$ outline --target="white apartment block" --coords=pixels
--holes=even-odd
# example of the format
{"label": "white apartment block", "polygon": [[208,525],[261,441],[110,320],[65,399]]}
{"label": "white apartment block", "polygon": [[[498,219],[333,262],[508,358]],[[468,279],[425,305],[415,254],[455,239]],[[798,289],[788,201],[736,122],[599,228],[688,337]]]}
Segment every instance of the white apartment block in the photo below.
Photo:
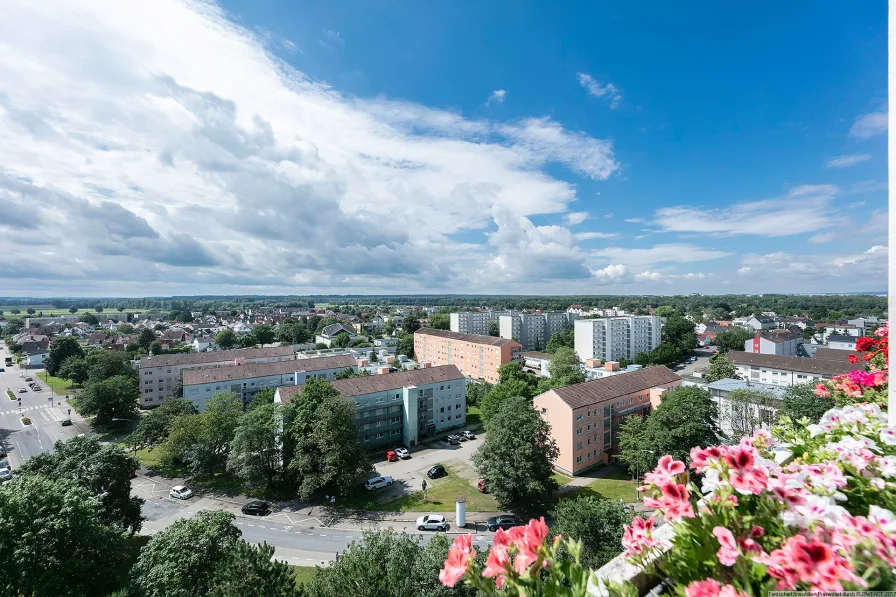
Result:
{"label": "white apartment block", "polygon": [[575,330],[574,347],[579,360],[586,361],[592,359],[607,361],[617,361],[623,358],[632,362],[637,354],[643,352],[648,353],[659,345],[661,340],[662,324],[659,316],[626,316],[575,320]]}
{"label": "white apartment block", "polygon": [[578,317],[576,313],[556,312],[550,312],[541,314],[518,314],[504,315],[499,318],[500,337],[508,339],[513,339],[519,341],[524,352],[543,350],[552,335],[562,332],[569,328]]}
{"label": "white apartment block", "polygon": [[735,366],[738,377],[744,380],[778,386],[786,386],[830,379],[836,375],[863,368],[864,362],[852,364],[847,361],[841,361],[770,354],[758,354],[749,352],[731,351],[726,354],[727,360]]}
{"label": "white apartment block", "polygon": [[151,356],[140,359],[139,372],[141,399],[140,406],[145,409],[157,406],[167,397],[173,395],[176,381],[180,380],[184,370],[206,367],[222,367],[237,366],[249,363],[264,363],[294,360],[295,356],[291,346],[254,349],[245,349],[211,352]]}
{"label": "white apartment block", "polygon": [[496,321],[502,316],[507,315],[511,315],[512,311],[474,311],[470,312],[464,312],[450,313],[450,331],[458,333],[482,335],[488,335],[488,326],[491,321]]}

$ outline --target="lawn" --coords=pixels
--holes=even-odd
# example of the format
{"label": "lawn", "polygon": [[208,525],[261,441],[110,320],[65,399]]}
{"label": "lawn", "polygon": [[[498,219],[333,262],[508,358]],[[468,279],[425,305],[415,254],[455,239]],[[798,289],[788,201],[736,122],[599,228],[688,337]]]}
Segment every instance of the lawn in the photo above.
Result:
{"label": "lawn", "polygon": [[550,476],[554,479],[558,486],[562,486],[570,482],[572,478],[562,474],[555,472]]}
{"label": "lawn", "polygon": [[588,496],[601,497],[614,500],[621,499],[626,502],[633,502],[637,501],[637,495],[636,488],[639,486],[630,477],[628,473],[620,469],[612,471],[606,478],[597,479],[585,487],[577,488],[563,496],[561,499],[575,497]]}
{"label": "lawn", "polygon": [[297,566],[290,566],[292,570],[296,583],[296,587],[299,588],[299,586],[310,582],[314,574],[316,569],[315,567]]}
{"label": "lawn", "polygon": [[479,407],[471,406],[467,407],[466,420],[466,425],[473,426],[477,432],[481,430],[481,411]]}
{"label": "lawn", "polygon": [[146,449],[137,450],[136,456],[142,466],[153,469],[164,476],[169,477],[184,477],[189,476],[189,471],[186,465],[171,465],[163,464],[160,459],[161,451],[157,449],[150,451]]}
{"label": "lawn", "polygon": [[449,465],[448,469],[448,476],[434,481],[426,481],[429,485],[426,492],[426,497],[424,502],[423,492],[419,491],[376,506],[376,509],[407,512],[442,511],[451,511],[455,509],[456,498],[463,496],[466,500],[466,508],[468,512],[491,512],[499,510],[499,506],[493,496],[481,493],[466,480],[456,475]]}
{"label": "lawn", "polygon": [[16,400],[16,396],[12,390],[8,389],[7,388],[6,392],[10,400]]}
{"label": "lawn", "polygon": [[[184,464],[173,465],[163,463],[161,459],[162,451],[157,448],[151,452],[147,449],[138,450],[136,456],[141,465],[154,470],[165,477],[187,479],[190,485],[210,491],[231,495],[241,491],[244,484],[243,480],[229,472],[223,472],[212,474],[192,475],[188,466]],[[127,449],[127,444],[122,445]]]}
{"label": "lawn", "polygon": [[70,395],[78,392],[80,390],[73,388],[70,380],[52,376],[49,375],[47,371],[42,371],[37,373],[38,378],[44,381],[56,393],[62,395]]}

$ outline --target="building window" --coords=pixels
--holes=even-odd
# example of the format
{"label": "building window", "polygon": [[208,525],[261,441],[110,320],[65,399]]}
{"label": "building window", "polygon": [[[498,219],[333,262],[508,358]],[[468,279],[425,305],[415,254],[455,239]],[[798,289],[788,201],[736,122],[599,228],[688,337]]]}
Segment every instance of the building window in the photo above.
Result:
{"label": "building window", "polygon": [[581,428],[577,428],[576,433],[576,435],[582,435],[583,431],[583,428],[579,427]]}
{"label": "building window", "polygon": [[580,414],[576,416],[576,421],[581,421],[583,420],[583,416],[584,415]]}
{"label": "building window", "polygon": [[583,457],[581,456],[577,456],[576,461],[577,464],[581,464],[583,461]]}
{"label": "building window", "polygon": [[544,414],[546,414],[546,410],[548,410],[544,407],[541,408],[541,413]]}
{"label": "building window", "polygon": [[575,449],[580,450],[583,448],[583,442],[578,442]]}

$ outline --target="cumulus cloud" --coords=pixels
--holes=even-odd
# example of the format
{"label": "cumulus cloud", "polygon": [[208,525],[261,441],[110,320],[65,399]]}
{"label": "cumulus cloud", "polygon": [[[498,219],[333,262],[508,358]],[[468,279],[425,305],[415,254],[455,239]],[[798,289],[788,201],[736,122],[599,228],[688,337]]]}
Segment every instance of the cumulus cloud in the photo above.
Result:
{"label": "cumulus cloud", "polygon": [[826,162],[826,168],[846,168],[867,161],[871,159],[871,154],[864,153],[864,154],[841,155],[830,159]]}
{"label": "cumulus cloud", "polygon": [[578,73],[577,77],[580,84],[592,96],[601,98],[606,97],[610,102],[611,109],[615,109],[622,100],[622,96],[618,89],[613,83],[609,83],[602,85],[590,75],[586,73]]}
{"label": "cumulus cloud", "polygon": [[566,215],[566,221],[567,225],[572,226],[578,225],[588,219],[589,215],[587,212],[571,212]]}
{"label": "cumulus cloud", "polygon": [[507,91],[503,89],[497,89],[492,92],[485,103],[486,106],[490,105],[492,102],[497,103],[503,103],[507,93]]}
{"label": "cumulus cloud", "polygon": [[[9,248],[5,260],[19,262],[0,269],[0,288],[27,294],[44,273],[81,281],[64,287],[68,295],[78,286],[98,292],[142,293],[150,283],[155,292],[252,291],[420,290],[458,287],[483,288],[492,281],[473,276],[484,268],[522,285],[537,280],[590,278],[577,237],[563,226],[533,226],[532,216],[566,213],[576,197],[575,185],[549,173],[557,166],[589,180],[605,180],[618,169],[611,142],[569,129],[547,116],[497,123],[399,100],[349,97],[289,66],[272,54],[272,38],[241,28],[214,4],[160,0],[149,5],[108,1],[89,4],[62,2],[16,3],[5,8],[0,24],[0,77],[4,82],[0,103],[0,223]],[[320,40],[332,47],[344,43],[339,32],[326,30]],[[496,229],[483,243],[456,240]]]}
{"label": "cumulus cloud", "polygon": [[747,234],[777,237],[812,232],[836,225],[840,219],[831,201],[840,193],[836,186],[827,184],[803,185],[793,188],[784,197],[737,204],[724,208],[706,208],[694,206],[681,206],[662,208],[656,211],[653,224],[667,232],[688,233],[729,236]]}
{"label": "cumulus cloud", "polygon": [[617,237],[618,235],[613,233],[609,233],[599,232],[594,231],[592,232],[583,232],[575,234],[575,238],[578,240],[605,239]]}
{"label": "cumulus cloud", "polygon": [[860,139],[865,139],[882,134],[886,133],[888,129],[888,111],[879,111],[862,115],[855,121],[850,130],[850,135]]}
{"label": "cumulus cloud", "polygon": [[611,264],[601,269],[592,271],[592,275],[600,281],[616,281],[624,279],[628,276],[628,268],[622,264]]}
{"label": "cumulus cloud", "polygon": [[642,268],[664,263],[690,263],[715,260],[731,256],[731,252],[704,248],[690,243],[670,243],[655,245],[649,248],[636,248],[610,247],[593,251],[593,257],[616,263],[622,263],[633,268]]}

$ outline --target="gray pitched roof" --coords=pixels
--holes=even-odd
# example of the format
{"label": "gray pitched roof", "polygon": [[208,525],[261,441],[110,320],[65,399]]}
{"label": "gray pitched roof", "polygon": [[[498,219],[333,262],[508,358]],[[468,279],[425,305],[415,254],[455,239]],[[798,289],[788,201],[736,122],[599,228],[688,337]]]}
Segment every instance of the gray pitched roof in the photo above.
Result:
{"label": "gray pitched roof", "polygon": [[664,385],[680,382],[681,377],[664,366],[656,366],[571,385],[551,390],[573,409],[613,399]]}
{"label": "gray pitched roof", "polygon": [[731,351],[726,354],[727,360],[735,365],[756,366],[782,370],[815,373],[821,375],[835,375],[862,368],[864,363],[852,364],[847,362],[843,363],[833,360],[765,354],[759,354],[736,351]]}
{"label": "gray pitched roof", "polygon": [[140,363],[141,368],[183,365],[198,365],[222,362],[229,362],[239,359],[248,359],[293,356],[294,352],[290,346],[254,349],[241,349],[211,352],[165,355],[159,355],[141,358]]}
{"label": "gray pitched roof", "polygon": [[827,337],[827,343],[834,342],[846,342],[854,344],[858,338],[848,335],[832,334]]}
{"label": "gray pitched roof", "polygon": [[197,368],[183,371],[183,382],[184,386],[262,377],[323,370],[351,368],[357,365],[356,361],[352,355],[340,355],[335,356],[264,363],[253,363],[222,367]]}
{"label": "gray pitched roof", "polygon": [[345,332],[349,334],[355,334],[355,331],[350,327],[344,324],[340,323],[335,323],[327,326],[317,333],[320,335],[326,337],[334,337],[340,333]]}
{"label": "gray pitched roof", "polygon": [[519,345],[515,340],[485,335],[469,334],[430,328],[420,328],[415,332],[415,336],[418,334],[445,338],[479,344],[485,344],[493,346],[502,346],[511,343]]}
{"label": "gray pitched roof", "polygon": [[849,355],[852,354],[856,355],[859,359],[863,359],[862,355],[854,351],[841,349],[825,348],[817,348],[812,358],[826,360],[830,360],[848,363]]}

